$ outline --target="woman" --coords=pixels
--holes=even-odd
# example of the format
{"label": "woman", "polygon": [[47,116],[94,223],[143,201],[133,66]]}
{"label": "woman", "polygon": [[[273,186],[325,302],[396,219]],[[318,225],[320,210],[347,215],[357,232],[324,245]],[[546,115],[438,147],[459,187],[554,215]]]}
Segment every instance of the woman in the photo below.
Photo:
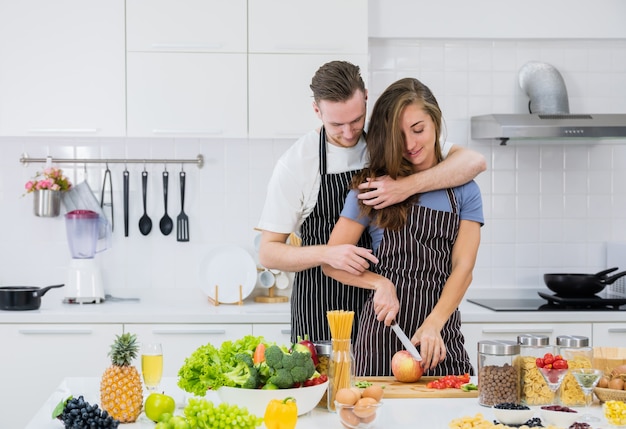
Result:
{"label": "woman", "polygon": [[353,178],[351,190],[328,244],[356,243],[364,230],[368,227],[379,263],[370,271],[354,274],[325,265],[323,272],[343,283],[377,291],[369,297],[359,320],[358,335],[354,345],[356,374],[360,376],[378,376],[391,375],[391,358],[403,346],[388,326],[395,320],[405,332],[412,334],[411,342],[419,346],[426,375],[440,376],[450,374],[473,373],[468,354],[463,346],[464,338],[460,331],[461,322],[458,307],[470,283],[480,240],[480,228],[483,223],[482,203],[479,188],[473,181],[461,186],[419,194],[406,201],[381,210],[375,210],[359,201],[357,195],[358,184],[378,176],[387,175],[394,179],[431,168],[443,160],[440,144],[442,114],[433,93],[417,79],[405,78],[390,85],[381,95],[373,109],[367,140],[370,165]]}

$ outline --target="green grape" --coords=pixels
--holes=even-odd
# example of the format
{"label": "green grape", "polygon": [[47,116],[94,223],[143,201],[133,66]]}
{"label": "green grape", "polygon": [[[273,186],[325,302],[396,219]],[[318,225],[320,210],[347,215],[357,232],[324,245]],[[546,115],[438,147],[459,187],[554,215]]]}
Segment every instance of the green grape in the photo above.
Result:
{"label": "green grape", "polygon": [[191,398],[184,410],[185,416],[193,429],[252,429],[261,425],[263,419],[249,413],[246,408],[241,408],[235,405],[230,405],[226,403],[220,403],[217,407],[210,401],[203,399],[195,398]]}

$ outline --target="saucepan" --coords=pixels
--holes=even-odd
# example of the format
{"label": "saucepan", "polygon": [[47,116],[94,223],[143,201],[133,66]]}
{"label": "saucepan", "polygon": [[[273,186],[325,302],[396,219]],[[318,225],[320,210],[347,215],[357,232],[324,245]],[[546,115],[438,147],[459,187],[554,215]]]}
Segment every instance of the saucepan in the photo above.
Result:
{"label": "saucepan", "polygon": [[548,288],[560,296],[565,297],[585,297],[592,296],[601,291],[608,285],[613,283],[618,279],[626,275],[626,270],[611,276],[606,276],[619,268],[615,267],[593,274],[566,273],[550,274],[544,274],[544,281]]}
{"label": "saucepan", "polygon": [[0,310],[11,310],[15,311],[30,310],[34,310],[39,308],[41,304],[41,297],[49,290],[53,288],[58,288],[64,286],[64,284],[58,284],[41,288],[28,286],[14,286],[0,287]]}

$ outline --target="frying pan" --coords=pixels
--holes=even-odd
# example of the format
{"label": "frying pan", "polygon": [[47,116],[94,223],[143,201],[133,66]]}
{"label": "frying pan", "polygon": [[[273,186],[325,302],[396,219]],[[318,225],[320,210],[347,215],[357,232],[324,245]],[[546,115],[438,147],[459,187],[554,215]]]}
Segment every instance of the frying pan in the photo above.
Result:
{"label": "frying pan", "polygon": [[616,271],[619,267],[615,267],[593,274],[568,274],[564,273],[560,274],[544,274],[544,281],[548,288],[560,296],[565,297],[585,297],[592,296],[604,289],[606,285],[611,284],[621,277],[626,276],[626,270],[608,277],[607,274]]}
{"label": "frying pan", "polygon": [[41,288],[37,287],[21,286],[16,286],[0,287],[0,310],[7,310],[18,311],[27,310],[34,310],[39,308],[41,304],[41,297],[49,290],[53,288],[58,288],[64,286],[64,284],[58,284]]}

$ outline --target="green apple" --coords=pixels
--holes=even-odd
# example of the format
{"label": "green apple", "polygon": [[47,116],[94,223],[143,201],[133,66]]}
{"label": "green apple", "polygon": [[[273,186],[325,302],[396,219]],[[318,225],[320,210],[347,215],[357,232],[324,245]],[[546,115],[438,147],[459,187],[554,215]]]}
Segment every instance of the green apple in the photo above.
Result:
{"label": "green apple", "polygon": [[167,413],[173,414],[176,407],[175,400],[171,397],[167,395],[159,393],[151,393],[146,400],[145,405],[145,413],[147,417],[153,421],[157,422],[162,414]]}

